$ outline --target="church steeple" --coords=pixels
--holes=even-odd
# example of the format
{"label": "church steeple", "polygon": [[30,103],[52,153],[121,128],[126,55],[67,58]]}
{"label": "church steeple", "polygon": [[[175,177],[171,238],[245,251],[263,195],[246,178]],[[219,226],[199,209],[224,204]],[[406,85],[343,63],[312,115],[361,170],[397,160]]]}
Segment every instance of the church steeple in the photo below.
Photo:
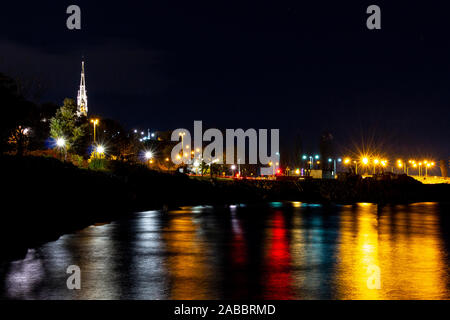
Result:
{"label": "church steeple", "polygon": [[87,116],[88,110],[87,94],[86,87],[85,76],[84,61],[82,61],[82,69],[81,74],[80,87],[78,92],[77,103],[77,112],[78,116]]}

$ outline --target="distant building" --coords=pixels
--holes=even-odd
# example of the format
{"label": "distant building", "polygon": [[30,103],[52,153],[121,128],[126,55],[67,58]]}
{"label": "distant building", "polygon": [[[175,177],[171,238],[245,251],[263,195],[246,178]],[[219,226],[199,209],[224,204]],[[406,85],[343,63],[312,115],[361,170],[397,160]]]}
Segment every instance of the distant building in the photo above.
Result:
{"label": "distant building", "polygon": [[80,116],[87,116],[88,112],[88,107],[87,94],[85,76],[84,61],[82,61],[82,69],[81,74],[80,87],[78,92],[77,103],[77,115]]}

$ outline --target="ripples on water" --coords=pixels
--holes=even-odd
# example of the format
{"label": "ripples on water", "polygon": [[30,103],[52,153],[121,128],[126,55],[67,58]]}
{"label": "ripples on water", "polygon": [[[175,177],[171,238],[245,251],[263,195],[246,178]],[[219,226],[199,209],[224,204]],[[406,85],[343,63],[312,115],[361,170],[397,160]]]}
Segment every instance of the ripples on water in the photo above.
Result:
{"label": "ripples on water", "polygon": [[[4,299],[232,299],[247,298],[272,299],[450,299],[449,251],[450,239],[450,214],[448,205],[429,203],[382,207],[371,204],[328,207],[297,202],[256,206],[237,205],[228,207],[187,207],[167,213],[152,211],[134,214],[131,218],[100,226],[93,226],[29,251],[25,259],[0,266],[0,297]],[[73,264],[78,265],[82,272],[82,290],[71,291],[66,288],[66,268]],[[369,289],[367,268],[372,265],[379,266],[381,273],[381,289]]]}

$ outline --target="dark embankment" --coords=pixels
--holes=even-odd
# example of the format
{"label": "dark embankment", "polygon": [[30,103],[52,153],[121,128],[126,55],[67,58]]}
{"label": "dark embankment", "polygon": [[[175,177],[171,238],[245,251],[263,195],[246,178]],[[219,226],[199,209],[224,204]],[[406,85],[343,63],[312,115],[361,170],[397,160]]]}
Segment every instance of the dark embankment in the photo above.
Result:
{"label": "dark embankment", "polygon": [[27,249],[48,241],[57,239],[62,234],[72,232],[92,224],[111,221],[133,211],[185,205],[206,204],[243,203],[282,200],[317,202],[352,203],[357,201],[382,203],[402,203],[424,201],[448,201],[450,185],[424,185],[406,176],[384,176],[377,179],[363,179],[358,176],[350,176],[337,180],[281,181],[257,180],[245,180],[235,181],[203,178],[198,179],[179,174],[169,174],[148,170],[145,166],[124,164],[120,162],[110,162],[108,171],[102,172],[81,169],[52,158],[34,157],[0,156],[0,165],[2,184],[2,206],[0,224],[0,260],[21,257]]}
{"label": "dark embankment", "polygon": [[130,196],[124,183],[111,175],[81,170],[70,164],[65,164],[55,159],[39,157],[23,157],[1,156],[0,165],[2,184],[2,193],[0,224],[0,256],[9,257],[23,254],[27,248],[49,240],[57,239],[61,234],[73,231],[93,223],[113,219],[127,210],[130,203]]}

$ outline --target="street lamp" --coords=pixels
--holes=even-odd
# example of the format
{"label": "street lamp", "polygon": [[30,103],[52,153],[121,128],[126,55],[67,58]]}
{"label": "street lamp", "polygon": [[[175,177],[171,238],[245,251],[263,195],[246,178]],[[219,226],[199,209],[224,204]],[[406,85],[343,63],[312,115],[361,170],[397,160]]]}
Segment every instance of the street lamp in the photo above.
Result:
{"label": "street lamp", "polygon": [[432,168],[434,166],[434,162],[426,162],[425,171],[426,169],[426,176],[427,178],[428,168]]}
{"label": "street lamp", "polygon": [[104,155],[105,151],[105,150],[104,146],[100,145],[99,144],[96,148],[96,152],[98,157],[100,158]]}
{"label": "street lamp", "polygon": [[400,161],[399,162],[398,160],[397,165],[399,169],[404,169],[403,163]]}
{"label": "street lamp", "polygon": [[145,158],[147,159],[149,167],[153,162],[153,153],[151,151],[147,151],[146,153],[145,151]]}
{"label": "street lamp", "polygon": [[374,165],[374,167],[373,174],[377,173],[376,172],[376,167],[379,163],[379,160],[378,159],[374,159],[373,163]]}
{"label": "street lamp", "polygon": [[56,145],[60,148],[66,147],[65,146],[65,139],[63,138],[58,138],[56,141]]}
{"label": "street lamp", "polygon": [[384,173],[384,168],[388,167],[387,166],[387,160],[382,160],[381,163],[381,165],[383,169],[382,170],[383,175]]}
{"label": "street lamp", "polygon": [[145,154],[146,159],[150,159],[154,156],[153,155],[151,151],[147,151]]}
{"label": "street lamp", "polygon": [[60,152],[64,151],[64,161],[66,161],[67,157],[67,155],[66,142],[64,138],[61,137],[56,140],[56,146],[62,151]]}
{"label": "street lamp", "polygon": [[99,119],[92,119],[89,121],[93,124],[94,130],[94,143],[96,143],[96,126],[98,125],[99,121]]}
{"label": "street lamp", "polygon": [[269,163],[269,165],[272,169],[272,176],[274,174],[273,163],[271,160]]}
{"label": "street lamp", "polygon": [[233,164],[231,167],[232,173],[233,178],[234,176],[234,172],[236,168],[237,167]]}
{"label": "street lamp", "polygon": [[369,158],[364,156],[364,157],[361,158],[361,162],[363,166],[369,166]]}
{"label": "street lamp", "polygon": [[180,132],[179,135],[181,136],[182,142],[181,140],[182,144],[182,157],[184,157],[184,137],[186,133],[184,132]]}

